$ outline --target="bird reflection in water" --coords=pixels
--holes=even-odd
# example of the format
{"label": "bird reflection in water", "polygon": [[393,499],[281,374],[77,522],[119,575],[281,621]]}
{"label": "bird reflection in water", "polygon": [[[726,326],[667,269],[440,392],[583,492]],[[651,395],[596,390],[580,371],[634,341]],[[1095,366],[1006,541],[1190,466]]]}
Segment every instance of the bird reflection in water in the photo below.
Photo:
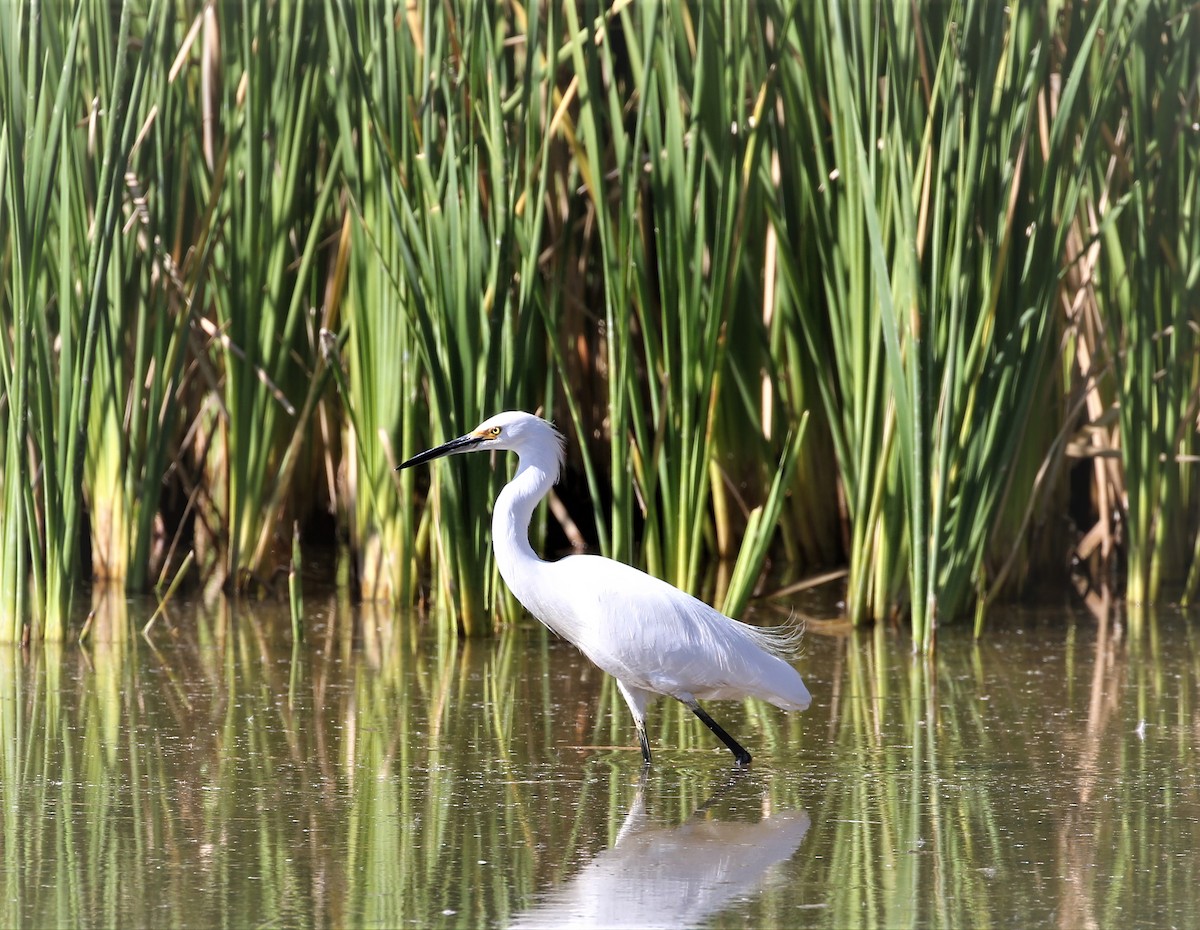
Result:
{"label": "bird reflection in water", "polygon": [[716,819],[715,805],[729,796],[732,781],[679,826],[663,826],[647,816],[642,784],[612,847],[599,853],[563,885],[544,894],[536,905],[516,915],[509,925],[512,930],[531,928],[677,928],[698,926],[734,902],[752,895],[766,882],[773,867],[790,860],[800,846],[810,826],[810,818],[804,810],[771,811],[754,822]]}

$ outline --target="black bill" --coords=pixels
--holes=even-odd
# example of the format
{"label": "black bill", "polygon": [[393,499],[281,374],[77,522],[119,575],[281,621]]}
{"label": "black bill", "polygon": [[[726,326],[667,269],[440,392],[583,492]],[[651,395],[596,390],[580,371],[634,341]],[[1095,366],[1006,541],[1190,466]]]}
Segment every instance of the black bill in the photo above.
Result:
{"label": "black bill", "polygon": [[468,434],[421,453],[409,459],[397,466],[396,470],[418,465],[448,455],[470,451],[482,441],[484,437]]}

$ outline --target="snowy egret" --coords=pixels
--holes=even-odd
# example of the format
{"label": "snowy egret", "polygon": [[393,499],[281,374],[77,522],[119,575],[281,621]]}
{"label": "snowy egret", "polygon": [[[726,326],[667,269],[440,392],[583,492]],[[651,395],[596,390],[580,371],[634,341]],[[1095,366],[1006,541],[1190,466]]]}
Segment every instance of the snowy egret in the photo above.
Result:
{"label": "snowy egret", "polygon": [[555,562],[541,561],[529,544],[528,529],[533,510],[558,479],[563,462],[564,439],[548,421],[524,412],[504,412],[487,419],[471,432],[404,461],[398,468],[410,467],[448,455],[477,451],[507,450],[518,453],[517,473],[496,498],[492,522],[494,555],[502,578],[522,605],[550,629],[576,646],[598,667],[613,676],[634,717],[645,765],[652,758],[645,727],[647,705],[660,694],[682,701],[730,750],[739,765],[749,764],[752,756],[708,715],[697,699],[730,700],[756,696],[787,710],[806,710],[812,699],[798,672],[782,657],[792,648],[792,636],[754,627],[734,620],[668,583],[625,564],[595,555],[572,555]]}

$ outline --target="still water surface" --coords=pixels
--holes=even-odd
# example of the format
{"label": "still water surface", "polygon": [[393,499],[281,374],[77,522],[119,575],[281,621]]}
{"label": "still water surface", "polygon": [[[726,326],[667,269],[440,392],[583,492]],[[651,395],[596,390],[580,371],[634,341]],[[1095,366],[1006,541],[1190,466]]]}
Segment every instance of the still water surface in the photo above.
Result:
{"label": "still water surface", "polygon": [[[1195,926],[1200,920],[1200,761],[1197,757],[1197,620],[1175,611],[1137,621],[1057,611],[992,618],[987,639],[975,644],[967,630],[943,629],[936,664],[911,656],[905,640],[885,630],[860,635],[814,622],[799,666],[815,698],[809,713],[791,716],[756,702],[710,705],[713,713],[756,757],[746,772],[684,708],[658,704],[650,717],[656,764],[644,778],[632,724],[614,689],[573,650],[533,627],[489,643],[459,643],[397,633],[369,614],[352,623],[331,604],[310,610],[308,640],[293,651],[284,615],[259,607],[178,610],[145,638],[106,642],[104,617],[84,647],[0,649],[3,845],[0,851],[0,923],[6,926],[834,927],[1023,925],[1069,927]],[[135,623],[142,605],[120,602],[108,624]]]}

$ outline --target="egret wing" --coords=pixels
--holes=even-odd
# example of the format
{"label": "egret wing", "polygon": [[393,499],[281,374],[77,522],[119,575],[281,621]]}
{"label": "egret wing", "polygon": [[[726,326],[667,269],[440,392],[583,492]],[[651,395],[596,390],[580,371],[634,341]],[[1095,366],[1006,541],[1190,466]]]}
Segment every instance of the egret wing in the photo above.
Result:
{"label": "egret wing", "polygon": [[754,628],[727,617],[706,604],[663,581],[627,565],[597,556],[572,556],[553,564],[555,598],[551,610],[559,619],[569,619],[567,637],[601,668],[631,686],[678,697],[687,693],[698,698],[734,699],[749,695],[758,696],[788,708],[807,708],[810,698],[796,670],[770,651],[770,641]]}

